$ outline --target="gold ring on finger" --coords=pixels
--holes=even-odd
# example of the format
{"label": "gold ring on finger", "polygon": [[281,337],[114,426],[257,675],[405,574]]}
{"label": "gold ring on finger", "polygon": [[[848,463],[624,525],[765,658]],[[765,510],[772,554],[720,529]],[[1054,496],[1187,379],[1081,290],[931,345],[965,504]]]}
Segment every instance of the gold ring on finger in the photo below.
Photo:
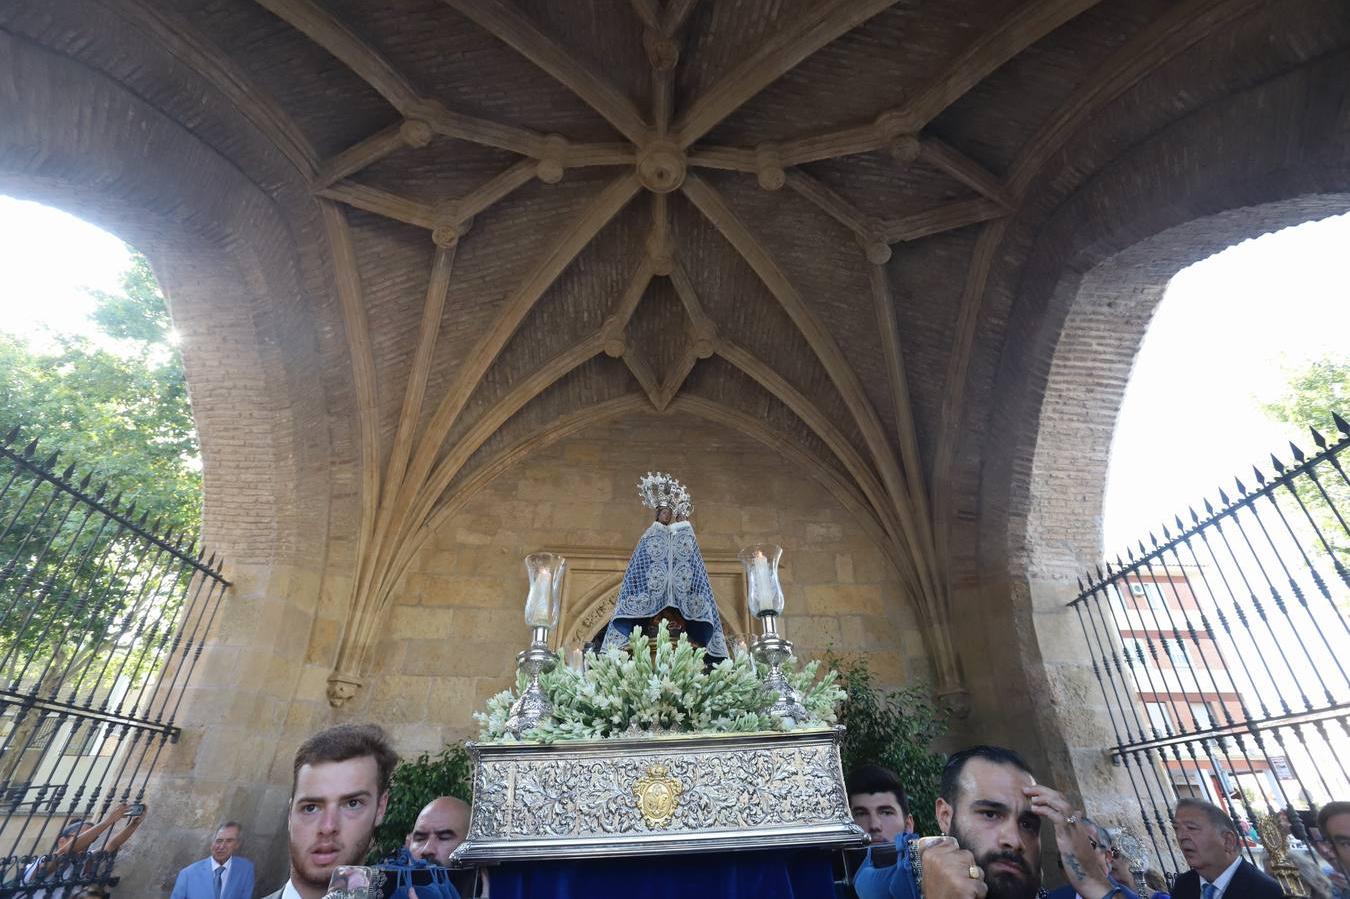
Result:
{"label": "gold ring on finger", "polygon": [[977,865],[971,865],[968,870],[969,877],[973,879],[980,879],[983,874],[982,869]]}
{"label": "gold ring on finger", "polygon": [[1073,825],[1078,823],[1079,819],[1076,815],[1068,815],[1065,819],[1065,823],[1069,825]]}

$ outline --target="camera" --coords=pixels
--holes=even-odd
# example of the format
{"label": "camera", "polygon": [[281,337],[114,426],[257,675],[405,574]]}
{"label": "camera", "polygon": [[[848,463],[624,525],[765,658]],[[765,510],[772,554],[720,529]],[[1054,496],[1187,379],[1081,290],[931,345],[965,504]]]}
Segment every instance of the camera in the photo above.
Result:
{"label": "camera", "polygon": [[339,866],[331,875],[329,888],[323,899],[390,899],[400,887],[400,877],[404,884],[419,890],[419,899],[434,899],[442,895],[437,874],[444,870],[428,867],[401,868],[397,867]]}

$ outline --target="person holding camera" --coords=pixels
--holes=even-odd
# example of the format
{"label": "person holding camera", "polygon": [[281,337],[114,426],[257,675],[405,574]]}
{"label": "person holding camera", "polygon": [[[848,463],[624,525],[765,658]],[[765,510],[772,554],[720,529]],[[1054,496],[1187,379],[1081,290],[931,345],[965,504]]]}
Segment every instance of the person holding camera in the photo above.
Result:
{"label": "person holding camera", "polygon": [[1014,751],[994,746],[976,746],[950,756],[943,773],[934,811],[943,836],[916,838],[905,833],[896,838],[897,863],[877,868],[869,857],[853,882],[860,899],[1032,899],[1041,892],[1041,829],[1046,821],[1053,827],[1067,877],[1077,894],[1085,899],[1138,899],[1133,892],[1110,881],[1102,855],[1091,848],[1094,831],[1060,793],[1035,781],[1028,766]]}
{"label": "person holding camera", "polygon": [[[77,818],[67,823],[59,833],[52,852],[33,861],[24,870],[19,883],[24,886],[47,883],[52,883],[51,889],[40,889],[30,894],[35,899],[43,899],[50,895],[60,895],[61,883],[79,877],[90,876],[100,860],[111,859],[140,826],[144,819],[145,807],[122,802],[113,804],[99,823],[91,823]],[[88,852],[98,838],[114,828],[117,822],[125,816],[127,823],[109,839],[101,851],[95,854]]]}

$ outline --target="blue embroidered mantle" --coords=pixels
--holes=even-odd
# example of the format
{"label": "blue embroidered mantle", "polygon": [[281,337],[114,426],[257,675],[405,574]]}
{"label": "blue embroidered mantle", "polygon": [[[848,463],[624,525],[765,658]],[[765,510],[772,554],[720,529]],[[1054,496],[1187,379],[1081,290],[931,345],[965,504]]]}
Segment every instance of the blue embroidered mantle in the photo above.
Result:
{"label": "blue embroidered mantle", "polygon": [[705,565],[690,522],[680,521],[667,526],[655,521],[642,536],[629,562],[614,611],[601,648],[626,646],[633,629],[667,608],[675,608],[687,622],[687,632],[691,640],[704,646],[709,657],[719,661],[728,655],[720,618],[712,592]]}

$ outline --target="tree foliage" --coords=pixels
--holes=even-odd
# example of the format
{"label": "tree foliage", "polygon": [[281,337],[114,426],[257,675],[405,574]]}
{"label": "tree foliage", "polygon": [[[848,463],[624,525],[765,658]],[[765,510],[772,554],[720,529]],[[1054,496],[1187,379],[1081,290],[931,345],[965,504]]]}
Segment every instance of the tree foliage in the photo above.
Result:
{"label": "tree foliage", "polygon": [[199,451],[180,354],[174,344],[167,306],[145,258],[137,253],[118,293],[94,292],[97,304],[93,319],[102,334],[116,343],[115,350],[83,336],[57,335],[55,352],[36,351],[21,339],[0,333],[0,427],[21,427],[26,439],[37,439],[41,455],[59,449],[63,461],[77,461],[80,471],[96,470],[96,482],[107,481],[109,498],[120,495],[124,506],[133,504],[163,531],[197,533],[201,517],[201,485]]}
{"label": "tree foliage", "polygon": [[[1313,361],[1290,377],[1285,393],[1278,399],[1265,405],[1265,411],[1273,420],[1289,424],[1306,437],[1309,429],[1315,429],[1331,439],[1339,437],[1333,425],[1333,415],[1350,416],[1350,358],[1328,358]],[[1345,517],[1350,511],[1350,485],[1331,465],[1324,463],[1315,468],[1317,483],[1308,478],[1299,478],[1295,488],[1299,498],[1315,523],[1322,540],[1310,539],[1309,544],[1321,550],[1323,539],[1343,565],[1350,566],[1350,536],[1333,510],[1332,505]],[[1290,509],[1290,517],[1297,522],[1304,521],[1301,511]],[[1345,468],[1350,458],[1340,459],[1341,468]],[[1307,449],[1306,441],[1301,438],[1297,441]]]}
{"label": "tree foliage", "polygon": [[440,796],[454,796],[467,802],[471,800],[472,772],[470,757],[461,745],[448,746],[435,756],[423,753],[417,759],[400,763],[391,776],[390,795],[384,820],[377,830],[373,858],[384,859],[403,845],[406,837],[413,829],[418,813],[430,801]]}
{"label": "tree foliage", "polygon": [[935,705],[928,691],[921,686],[909,686],[895,690],[887,690],[877,685],[864,660],[840,657],[828,653],[826,663],[838,671],[847,696],[839,714],[839,721],[846,729],[841,752],[845,773],[863,764],[877,764],[894,772],[905,788],[918,833],[938,833],[934,811],[945,756],[930,749],[931,744],[947,731],[947,715]]}
{"label": "tree foliage", "polygon": [[[12,449],[37,441],[31,459],[56,476],[65,475],[123,515],[158,533],[193,538],[199,529],[201,500],[198,448],[179,352],[174,348],[167,306],[144,257],[136,255],[118,293],[95,292],[98,338],[55,334],[55,349],[40,350],[18,337],[0,333],[0,430],[22,434]],[[26,473],[13,480],[0,505],[0,674],[38,692],[54,691],[68,674],[103,656],[99,671],[135,684],[153,669],[171,630],[180,590],[177,572],[162,565],[163,554],[148,552],[127,528]],[[80,689],[99,687],[84,676]]]}

